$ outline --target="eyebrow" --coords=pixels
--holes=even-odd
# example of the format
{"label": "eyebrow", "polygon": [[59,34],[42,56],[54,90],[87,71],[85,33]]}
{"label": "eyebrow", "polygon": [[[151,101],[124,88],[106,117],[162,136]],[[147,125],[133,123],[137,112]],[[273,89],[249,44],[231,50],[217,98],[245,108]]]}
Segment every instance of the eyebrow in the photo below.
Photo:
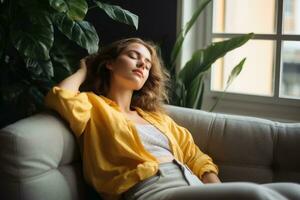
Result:
{"label": "eyebrow", "polygon": [[[126,52],[128,52],[132,51],[136,53],[140,56],[143,55],[141,53],[136,50],[130,49]],[[152,64],[151,60],[146,57],[145,56],[146,61]]]}

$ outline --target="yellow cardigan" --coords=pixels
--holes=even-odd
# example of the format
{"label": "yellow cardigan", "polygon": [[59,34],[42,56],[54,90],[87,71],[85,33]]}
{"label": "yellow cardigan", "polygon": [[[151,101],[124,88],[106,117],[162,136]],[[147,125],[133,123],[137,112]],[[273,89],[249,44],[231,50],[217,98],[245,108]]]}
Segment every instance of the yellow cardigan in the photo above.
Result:
{"label": "yellow cardigan", "polygon": [[[117,199],[124,192],[137,183],[156,174],[158,170],[158,160],[148,152],[144,148],[138,135],[133,121],[128,120],[115,102],[103,96],[99,96],[91,92],[84,92],[78,93],[57,87],[53,87],[46,96],[45,101],[46,106],[58,112],[69,124],[76,137],[81,145],[81,150],[83,165],[83,171],[85,180],[107,199]],[[207,171],[218,173],[218,169],[209,156],[200,151],[198,147],[196,146],[190,133],[187,129],[178,125],[166,114],[155,112],[146,112],[136,106],[137,113],[151,124],[157,128],[167,136],[174,157],[181,162],[187,164],[192,171],[200,178]]]}

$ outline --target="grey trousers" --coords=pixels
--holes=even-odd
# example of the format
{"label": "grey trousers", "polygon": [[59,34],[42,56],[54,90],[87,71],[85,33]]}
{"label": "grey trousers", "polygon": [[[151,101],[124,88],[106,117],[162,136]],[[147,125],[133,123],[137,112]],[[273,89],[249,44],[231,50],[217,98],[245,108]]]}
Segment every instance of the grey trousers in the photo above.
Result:
{"label": "grey trousers", "polygon": [[191,171],[188,167],[175,160],[171,163],[166,163],[160,164],[158,174],[137,184],[122,195],[124,200],[202,200],[234,200],[238,199],[243,200],[300,200],[300,185],[293,183],[274,183],[261,185],[252,183],[241,182],[214,184],[203,184]]}

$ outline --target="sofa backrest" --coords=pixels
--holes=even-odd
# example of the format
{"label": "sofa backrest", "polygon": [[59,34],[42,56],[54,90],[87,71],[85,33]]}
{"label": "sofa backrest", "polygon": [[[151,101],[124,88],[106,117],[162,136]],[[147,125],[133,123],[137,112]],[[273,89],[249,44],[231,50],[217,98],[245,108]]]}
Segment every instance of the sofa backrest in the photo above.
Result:
{"label": "sofa backrest", "polygon": [[173,106],[167,106],[169,113],[177,123],[189,129],[193,135],[195,142],[199,145],[200,149],[212,157],[215,163],[219,166],[220,172],[220,177],[222,181],[248,181],[260,183],[277,182],[296,182],[300,183],[300,123],[281,123],[259,118],[242,116],[211,113],[203,111]]}

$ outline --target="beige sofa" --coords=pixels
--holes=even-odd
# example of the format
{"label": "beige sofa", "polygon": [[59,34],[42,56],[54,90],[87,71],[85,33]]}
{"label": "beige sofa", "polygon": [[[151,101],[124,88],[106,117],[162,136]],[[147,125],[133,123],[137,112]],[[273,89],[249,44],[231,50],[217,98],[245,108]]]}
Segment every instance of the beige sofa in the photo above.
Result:
{"label": "beige sofa", "polygon": [[[295,182],[300,183],[300,123],[287,124],[256,118],[212,113],[167,105],[168,112],[178,123],[188,128],[192,133],[196,142],[202,150],[211,156],[220,169],[220,177],[222,181],[247,181],[260,183],[277,182]],[[89,199],[93,198],[95,194],[85,185],[82,177],[79,152],[75,139],[64,121],[54,113],[41,113],[19,121],[2,129],[0,133],[0,200],[66,200]]]}

